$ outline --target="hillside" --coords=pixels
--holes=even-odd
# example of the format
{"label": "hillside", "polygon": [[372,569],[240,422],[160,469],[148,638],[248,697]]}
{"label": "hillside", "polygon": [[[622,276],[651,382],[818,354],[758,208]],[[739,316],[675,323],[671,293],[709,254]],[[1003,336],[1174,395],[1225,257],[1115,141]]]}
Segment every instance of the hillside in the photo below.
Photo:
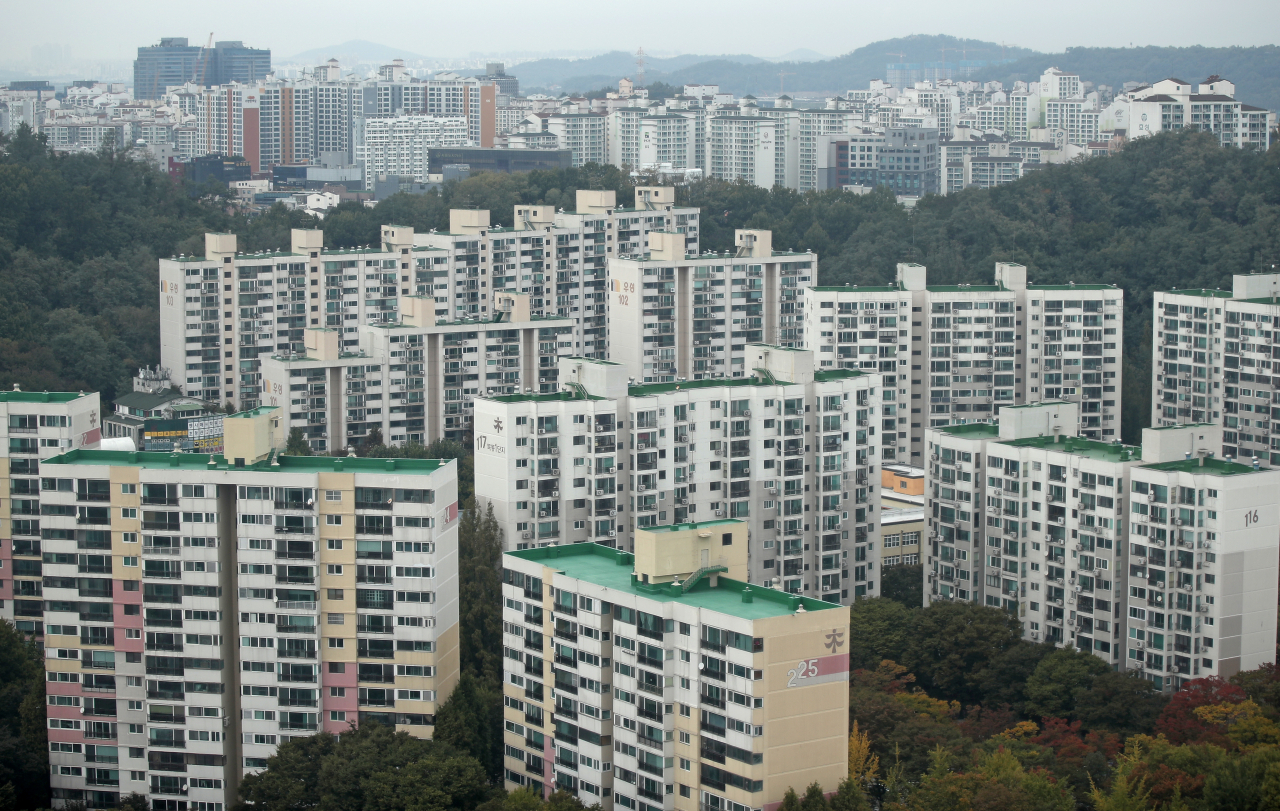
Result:
{"label": "hillside", "polygon": [[[1280,254],[1280,146],[1265,155],[1218,148],[1208,136],[1187,132],[1137,140],[1116,156],[1045,168],[1007,186],[926,199],[910,212],[884,192],[859,197],[835,191],[806,194],[710,180],[679,189],[680,202],[702,208],[702,248],[729,250],[735,227],[771,228],[777,249],[816,251],[822,284],[886,282],[900,261],[925,263],[934,283],[989,281],[995,261],[1021,262],[1035,283],[1109,282],[1126,289],[1124,438],[1132,442],[1149,417],[1151,291],[1175,287],[1230,287],[1232,274],[1250,272]],[[0,160],[0,388],[101,389],[109,397],[138,365],[158,362],[158,316],[154,284],[157,256],[202,253],[204,230],[234,230],[245,252],[286,247],[291,227],[319,227],[314,219],[278,208],[251,220],[225,214],[217,197],[199,201],[147,166],[111,155],[51,156],[28,135],[11,141]],[[627,200],[631,181],[620,169],[592,165],[581,169],[518,175],[479,174],[428,195],[391,197],[374,209],[343,203],[323,223],[327,246],[376,243],[381,223],[398,221],[418,229],[447,228],[449,207],[488,208],[496,224],[509,224],[514,204],[572,205],[576,188],[614,189]]]}
{"label": "hillside", "polygon": [[1072,48],[1063,53],[1037,55],[983,71],[973,78],[982,80],[997,79],[1009,85],[1016,80],[1035,81],[1047,66],[1055,66],[1067,71],[1078,72],[1083,79],[1119,88],[1126,81],[1151,82],[1170,77],[1178,77],[1190,82],[1198,82],[1215,73],[1234,82],[1237,87],[1237,97],[1249,104],[1270,109],[1280,109],[1280,46],[1269,45],[1257,47],[1208,48],[1204,47]]}
{"label": "hillside", "polygon": [[[1000,59],[1003,52],[1010,58],[1033,56],[1035,51],[1014,47],[1003,49],[999,43],[960,39],[941,35],[914,35],[869,44],[836,58],[811,61],[768,61],[743,56],[687,57],[648,61],[646,81],[663,81],[674,85],[691,84],[719,84],[723,90],[740,95],[776,93],[781,79],[779,73],[786,72],[785,87],[788,92],[843,92],[851,88],[865,86],[870,80],[884,77],[886,63],[942,61],[944,47],[947,61]],[[635,75],[634,57],[619,51],[591,60],[544,60],[519,65],[512,73],[520,76],[523,88],[547,87],[555,83],[565,92],[585,92]]]}

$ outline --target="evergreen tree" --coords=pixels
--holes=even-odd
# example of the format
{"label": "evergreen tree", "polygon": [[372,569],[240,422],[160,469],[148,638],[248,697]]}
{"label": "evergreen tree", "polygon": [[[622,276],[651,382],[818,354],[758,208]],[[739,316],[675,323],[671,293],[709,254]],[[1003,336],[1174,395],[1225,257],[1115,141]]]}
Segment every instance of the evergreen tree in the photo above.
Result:
{"label": "evergreen tree", "polygon": [[302,428],[298,427],[290,428],[285,450],[285,455],[294,456],[307,456],[311,455],[311,449],[309,444],[306,439]]}

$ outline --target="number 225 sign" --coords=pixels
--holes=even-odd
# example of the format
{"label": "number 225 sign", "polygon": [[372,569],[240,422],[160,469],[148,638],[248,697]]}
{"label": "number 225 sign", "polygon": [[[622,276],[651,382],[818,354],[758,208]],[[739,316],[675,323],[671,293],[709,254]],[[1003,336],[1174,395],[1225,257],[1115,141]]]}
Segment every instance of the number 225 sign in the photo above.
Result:
{"label": "number 225 sign", "polygon": [[848,680],[848,654],[835,654],[837,655],[805,659],[796,663],[795,667],[788,670],[787,688],[807,686],[831,682]]}

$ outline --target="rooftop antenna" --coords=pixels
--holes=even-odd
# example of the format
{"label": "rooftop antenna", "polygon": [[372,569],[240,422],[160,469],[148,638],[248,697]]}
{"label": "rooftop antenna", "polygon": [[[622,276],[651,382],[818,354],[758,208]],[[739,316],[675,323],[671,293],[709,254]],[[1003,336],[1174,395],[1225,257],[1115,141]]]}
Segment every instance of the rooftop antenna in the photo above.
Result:
{"label": "rooftop antenna", "polygon": [[636,89],[644,87],[646,60],[646,56],[642,47],[639,47],[635,55],[635,62],[637,66],[637,72]]}

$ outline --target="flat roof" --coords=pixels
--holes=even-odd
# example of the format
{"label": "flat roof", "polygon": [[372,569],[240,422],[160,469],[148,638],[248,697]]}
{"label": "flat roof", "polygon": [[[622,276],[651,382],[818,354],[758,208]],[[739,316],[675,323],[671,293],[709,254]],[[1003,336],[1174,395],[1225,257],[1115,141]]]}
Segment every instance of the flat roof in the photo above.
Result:
{"label": "flat roof", "polygon": [[929,292],[1005,292],[1004,288],[999,285],[970,284],[972,285],[927,285],[926,288]]}
{"label": "flat roof", "polygon": [[572,390],[541,394],[519,394],[487,396],[477,399],[488,399],[496,402],[511,403],[530,402],[534,403],[545,402],[556,402],[582,400],[605,400],[606,398],[594,395],[585,394],[577,390],[581,387],[575,386]]}
{"label": "flat roof", "polygon": [[1044,285],[1028,284],[1026,289],[1030,290],[1053,291],[1090,290],[1118,290],[1119,288],[1113,284],[1094,284]]}
{"label": "flat roof", "polygon": [[1243,464],[1214,457],[1208,457],[1203,460],[1203,466],[1198,458],[1161,463],[1156,463],[1140,466],[1144,469],[1193,473],[1203,473],[1221,475],[1236,475],[1256,472],[1252,466]]}
{"label": "flat roof", "polygon": [[[763,619],[792,614],[802,605],[808,611],[833,609],[847,611],[847,607],[738,581],[719,575],[713,588],[710,578],[700,578],[688,592],[682,592],[682,586],[638,584],[633,580],[634,555],[592,543],[577,543],[566,545],[504,553],[508,556],[541,563],[568,576],[600,587],[662,603],[675,602],[749,620]],[[753,602],[743,602],[744,590],[752,595]]]}
{"label": "flat roof", "polygon": [[248,418],[262,415],[279,410],[279,406],[259,406],[253,409],[237,412],[226,417],[227,419],[240,418]]}
{"label": "flat roof", "polygon": [[31,392],[16,390],[0,391],[0,402],[21,403],[65,403],[82,397],[89,396],[89,393],[81,392],[76,393],[66,392]]}
{"label": "flat roof", "polygon": [[1226,290],[1199,288],[1186,289],[1180,290],[1175,288],[1167,291],[1156,291],[1172,294],[1191,296],[1207,297],[1226,298],[1228,299],[1233,297],[1233,291]]}
{"label": "flat roof", "polygon": [[1052,450],[1082,457],[1112,462],[1127,461],[1141,461],[1141,448],[1077,437],[1064,436],[1056,438],[1052,435],[1046,435],[1020,439],[1003,441],[998,444],[1014,447],[1028,447]]}
{"label": "flat roof", "polygon": [[951,435],[979,438],[994,438],[999,436],[999,430],[998,425],[991,423],[969,423],[967,424],[943,426],[936,429]]}
{"label": "flat roof", "polygon": [[212,454],[93,450],[77,449],[48,459],[41,464],[70,464],[135,467],[153,469],[210,470],[245,470],[259,472],[302,473],[329,472],[383,472],[429,474],[454,460],[424,459],[305,456],[274,456],[240,468],[221,454]]}
{"label": "flat roof", "polygon": [[842,292],[849,293],[872,292],[878,293],[885,292],[890,293],[895,292],[899,292],[899,287],[891,285],[846,285],[838,286],[814,286],[807,289],[818,292]]}
{"label": "flat roof", "polygon": [[638,528],[637,531],[646,531],[655,533],[662,532],[670,532],[694,530],[706,527],[712,527],[733,524],[746,524],[742,521],[737,519],[718,519],[715,520],[699,522],[691,522],[642,528]]}

